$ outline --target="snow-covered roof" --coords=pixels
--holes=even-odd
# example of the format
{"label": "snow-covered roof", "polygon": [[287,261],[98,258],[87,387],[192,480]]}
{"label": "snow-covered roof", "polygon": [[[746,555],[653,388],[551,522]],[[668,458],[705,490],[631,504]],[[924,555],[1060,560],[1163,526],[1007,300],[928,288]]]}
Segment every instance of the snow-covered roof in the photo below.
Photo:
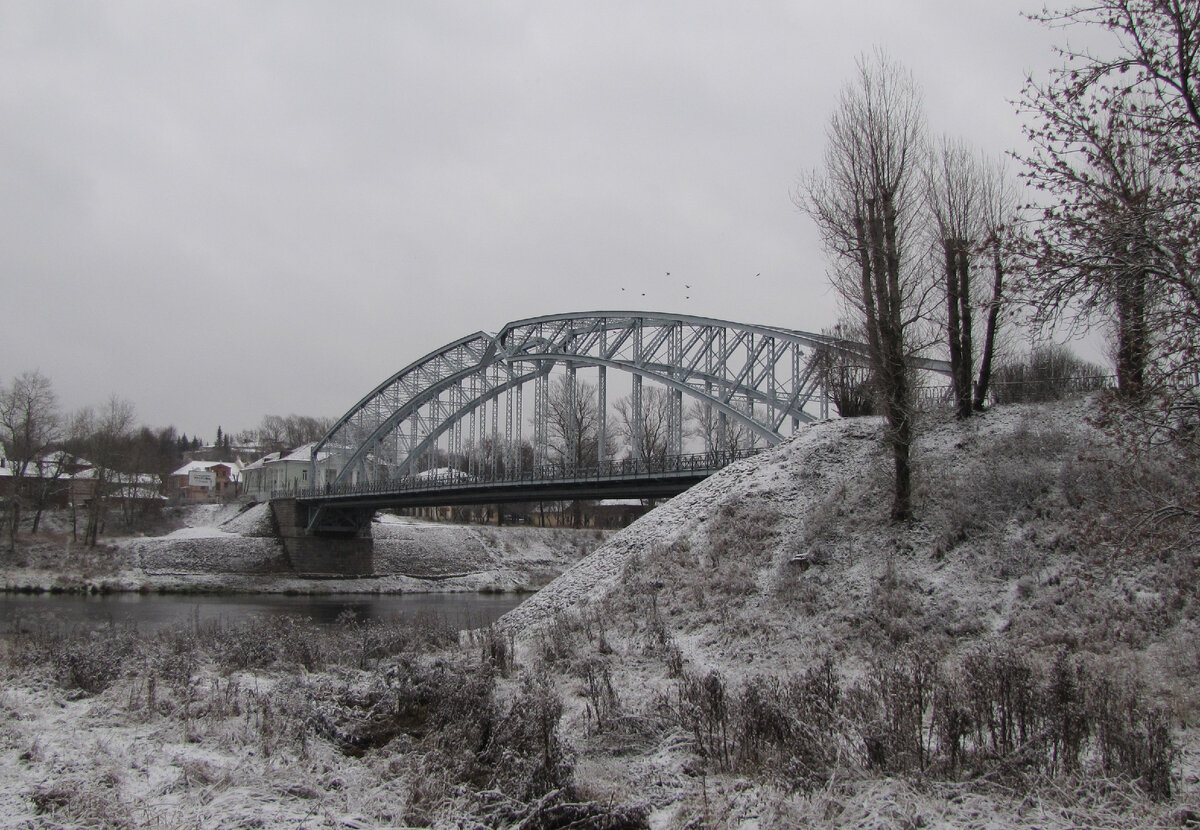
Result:
{"label": "snow-covered roof", "polygon": [[[299,462],[309,462],[312,458],[312,452],[317,442],[312,442],[299,447],[294,450],[286,456],[281,459],[287,462],[301,461]],[[318,454],[317,461],[322,461],[329,457],[329,452],[322,452]]]}
{"label": "snow-covered roof", "polygon": [[84,467],[90,467],[94,466],[90,461],[62,450],[46,455],[42,460],[43,464],[69,464]]}
{"label": "snow-covered roof", "polygon": [[[132,484],[149,487],[158,488],[160,484],[158,476],[149,473],[129,474],[109,471],[108,479],[110,484],[122,486]],[[69,477],[75,480],[95,480],[100,472],[95,468],[88,468]]]}
{"label": "snow-covered roof", "polygon": [[[317,442],[313,442],[301,446],[285,454],[278,452],[272,453],[261,458],[246,466],[245,470],[262,468],[267,465],[280,462],[309,463],[312,458],[312,451]],[[324,461],[330,457],[330,453],[322,450],[317,457],[318,462]]]}
{"label": "snow-covered roof", "polygon": [[242,468],[240,462],[236,461],[191,461],[186,464],[172,473],[172,476],[185,476],[194,471],[209,471],[214,467],[223,465],[229,468],[231,472],[230,478],[235,481],[240,480],[240,476]]}
{"label": "snow-covered roof", "polygon": [[274,452],[260,458],[250,463],[243,467],[243,472],[260,469],[267,464],[275,462],[279,460],[282,454],[279,452]]}
{"label": "snow-covered roof", "polygon": [[[30,478],[64,476],[65,468],[69,466],[74,467],[92,467],[91,463],[63,451],[59,451],[37,459],[31,460],[26,467],[25,475]],[[0,454],[0,476],[9,477],[13,476],[13,464],[5,459]]]}

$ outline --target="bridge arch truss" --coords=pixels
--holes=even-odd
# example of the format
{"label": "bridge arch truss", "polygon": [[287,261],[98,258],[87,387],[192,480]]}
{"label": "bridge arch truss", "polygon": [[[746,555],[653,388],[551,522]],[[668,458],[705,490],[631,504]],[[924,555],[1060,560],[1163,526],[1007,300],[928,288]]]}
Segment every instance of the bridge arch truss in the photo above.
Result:
{"label": "bridge arch truss", "polygon": [[[573,396],[579,371],[596,372],[598,458],[609,458],[617,446],[608,406],[610,373],[626,374],[634,424],[642,423],[643,380],[668,390],[667,452],[682,454],[685,430],[684,398],[698,401],[703,425],[697,431],[706,451],[725,451],[731,424],[759,445],[779,443],[805,422],[828,417],[828,400],[816,354],[830,348],[862,359],[864,346],[806,332],[685,315],[630,312],[581,312],[531,318],[508,323],[497,335],[478,331],[433,351],[388,378],[343,415],[313,450],[310,482],[335,486],[397,479],[418,474],[439,449],[452,458],[474,453],[477,465],[518,470],[523,463],[545,464],[551,449],[551,376],[566,376],[562,388]],[[532,459],[522,449],[528,424]],[[319,467],[329,470],[324,481],[317,480]]]}

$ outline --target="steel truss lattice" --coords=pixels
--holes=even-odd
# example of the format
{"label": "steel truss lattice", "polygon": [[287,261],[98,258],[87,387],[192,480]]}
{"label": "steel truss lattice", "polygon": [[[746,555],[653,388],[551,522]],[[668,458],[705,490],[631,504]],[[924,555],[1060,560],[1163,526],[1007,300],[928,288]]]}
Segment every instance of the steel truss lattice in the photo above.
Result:
{"label": "steel truss lattice", "polygon": [[[866,349],[859,344],[805,332],[684,315],[631,312],[583,312],[524,319],[507,324],[497,335],[478,331],[430,353],[391,376],[347,412],[314,448],[310,482],[338,486],[393,479],[419,474],[421,460],[445,438],[448,454],[462,454],[465,443],[482,449],[469,472],[483,476],[503,463],[511,469],[522,465],[521,439],[525,417],[532,422],[532,463],[547,462],[550,373],[561,364],[571,379],[583,367],[595,367],[598,377],[599,455],[611,454],[615,444],[607,415],[608,369],[632,374],[631,404],[635,423],[643,423],[643,379],[662,385],[670,392],[669,452],[682,453],[685,415],[684,397],[700,401],[703,414],[705,450],[726,450],[727,425],[734,424],[760,444],[777,444],[803,423],[828,416],[828,399],[822,387],[815,351],[826,348],[861,357]],[[523,388],[533,383],[532,413],[522,412]],[[318,481],[318,462],[332,473]]]}

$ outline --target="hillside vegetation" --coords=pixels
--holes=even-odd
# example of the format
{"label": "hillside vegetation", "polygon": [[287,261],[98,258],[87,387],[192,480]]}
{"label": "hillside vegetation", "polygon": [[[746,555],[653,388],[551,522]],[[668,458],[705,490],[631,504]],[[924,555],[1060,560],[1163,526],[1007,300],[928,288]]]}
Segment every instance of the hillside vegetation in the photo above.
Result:
{"label": "hillside vegetation", "polygon": [[[892,791],[891,775],[924,784],[929,794],[954,783],[953,798],[986,792],[1012,824],[1023,824],[1028,805],[1013,795],[1053,784],[1047,811],[1069,826],[1080,803],[1116,810],[1113,826],[1141,824],[1179,800],[1195,804],[1197,759],[1192,727],[1199,712],[1200,648],[1195,468],[1171,448],[1131,453],[1089,422],[1098,415],[1094,402],[1000,407],[967,422],[929,418],[916,446],[918,520],[900,525],[888,521],[888,472],[877,419],[821,423],[769,454],[728,469],[646,517],[506,617],[527,662],[544,661],[568,681],[565,731],[580,739],[595,798],[643,792],[648,781],[676,815],[773,816],[780,821],[855,826],[864,788]],[[1055,821],[1036,810],[1031,825]],[[1085,823],[1106,823],[1102,809]]]}

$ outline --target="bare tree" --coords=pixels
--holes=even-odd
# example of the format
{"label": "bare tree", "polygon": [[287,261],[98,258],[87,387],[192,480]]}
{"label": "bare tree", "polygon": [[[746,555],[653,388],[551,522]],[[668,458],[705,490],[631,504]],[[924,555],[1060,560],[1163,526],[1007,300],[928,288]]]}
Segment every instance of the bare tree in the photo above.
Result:
{"label": "bare tree", "polygon": [[925,124],[920,92],[910,74],[878,53],[871,59],[859,59],[857,79],[842,90],[839,107],[830,119],[824,171],[810,175],[797,201],[816,222],[833,265],[832,276],[835,287],[864,324],[871,364],[887,424],[894,465],[894,493],[891,515],[897,521],[912,517],[910,453],[913,439],[913,411],[909,359],[911,344],[908,330],[922,318],[928,291],[910,249],[922,218],[921,172],[925,147]]}
{"label": "bare tree", "polygon": [[[599,435],[599,407],[596,387],[567,373],[552,384],[548,398],[549,432],[549,450],[552,460],[572,470],[598,463]],[[571,505],[571,517],[575,527],[583,526],[583,506],[578,500]]]}
{"label": "bare tree", "polygon": [[597,462],[599,426],[599,414],[596,386],[563,374],[551,387],[548,401],[549,411],[549,449],[552,456],[558,463],[573,467],[587,466]]}
{"label": "bare tree", "polygon": [[131,402],[113,395],[98,413],[90,409],[81,410],[73,419],[72,428],[76,442],[85,448],[84,453],[94,466],[93,489],[88,503],[84,539],[85,545],[92,547],[96,545],[104,524],[110,488],[118,473],[128,466],[128,457],[134,429],[134,410]]}
{"label": "bare tree", "polygon": [[926,188],[929,207],[936,221],[936,232],[944,258],[947,339],[957,416],[961,419],[972,415],[973,368],[971,268],[972,254],[979,228],[980,188],[974,157],[963,142],[944,139],[930,158]]}
{"label": "bare tree", "polygon": [[9,386],[0,388],[0,437],[11,468],[13,491],[9,499],[8,522],[8,546],[10,551],[14,550],[21,516],[22,502],[27,490],[27,476],[32,468],[40,479],[46,471],[42,469],[44,458],[61,439],[61,418],[56,395],[49,379],[35,370],[17,376]]}
{"label": "bare tree", "polygon": [[988,398],[994,362],[999,344],[999,331],[1000,317],[1007,291],[1006,280],[1017,247],[1013,241],[1020,225],[1020,208],[1016,184],[1002,160],[990,163],[984,162],[981,172],[982,188],[981,198],[982,254],[990,257],[993,277],[991,295],[986,301],[987,316],[973,403],[974,410],[982,410]]}
{"label": "bare tree", "polygon": [[631,395],[620,398],[613,404],[618,420],[618,431],[636,458],[647,460],[661,460],[670,453],[673,398],[672,393],[662,386],[648,385],[642,390],[639,425]]}
{"label": "bare tree", "polygon": [[286,416],[272,415],[264,416],[254,436],[261,450],[268,452],[287,451],[320,440],[333,425],[333,419],[291,414]]}
{"label": "bare tree", "polygon": [[861,344],[865,338],[865,333],[855,321],[841,320],[831,329],[821,332],[828,338],[828,342],[816,348],[813,357],[823,385],[839,416],[843,418],[868,416],[876,414],[876,399],[877,386],[872,376],[869,362],[861,352]]}
{"label": "bare tree", "polygon": [[[714,450],[722,448],[731,451],[761,446],[762,439],[741,421],[718,412],[707,402],[694,398],[687,408],[685,415],[688,436],[703,440],[705,448]],[[752,416],[754,406],[752,401],[739,402],[735,400],[730,404]]]}
{"label": "bare tree", "polygon": [[1114,319],[1118,387],[1122,395],[1133,400],[1142,400],[1151,356],[1151,318],[1157,310],[1170,314],[1171,308],[1156,301],[1153,276],[1157,269],[1156,239],[1169,195],[1154,167],[1152,148],[1121,109],[1121,99],[1109,100],[1110,110],[1102,117],[1092,111],[1093,103],[1063,95],[1052,88],[1042,89],[1030,86],[1026,90],[1026,102],[1036,109],[1038,121],[1027,127],[1034,149],[1024,160],[1026,176],[1046,199],[1031,224],[1027,251],[1030,275],[1024,291],[1044,324],[1053,324],[1067,311],[1099,312]]}
{"label": "bare tree", "polygon": [[1030,284],[1043,317],[1062,317],[1065,310],[1105,311],[1114,320],[1119,389],[1124,396],[1138,400],[1154,393],[1164,405],[1161,410],[1186,412],[1192,425],[1200,418],[1200,141],[1200,0],[1098,0],[1057,12],[1047,11],[1033,17],[1053,27],[1090,27],[1113,35],[1108,53],[1062,48],[1065,63],[1043,83],[1028,82],[1021,101],[1031,118],[1024,128],[1035,149],[1023,160],[1028,178],[1043,194],[1029,255],[1035,281]]}
{"label": "bare tree", "polygon": [[[1009,255],[1007,242],[1016,207],[1014,191],[1002,165],[988,162],[960,141],[945,139],[930,156],[926,177],[926,196],[933,221],[932,227],[943,261],[946,335],[957,416],[962,420],[983,407],[990,379],[1004,289],[1005,258]],[[974,279],[975,270],[985,262],[993,271],[990,298]],[[986,331],[981,345],[973,338],[975,308],[987,308]],[[973,371],[978,359],[979,375],[977,380]]]}

